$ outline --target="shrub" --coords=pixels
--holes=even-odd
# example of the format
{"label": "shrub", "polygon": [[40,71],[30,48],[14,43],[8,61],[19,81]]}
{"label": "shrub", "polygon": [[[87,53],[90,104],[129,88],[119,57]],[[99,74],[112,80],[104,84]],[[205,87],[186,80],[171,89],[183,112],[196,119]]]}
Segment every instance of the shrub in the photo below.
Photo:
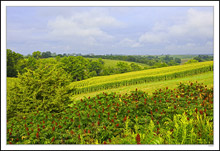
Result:
{"label": "shrub", "polygon": [[59,112],[63,110],[66,104],[68,104],[69,100],[68,92],[70,92],[66,86],[70,83],[70,77],[62,68],[58,68],[56,64],[41,64],[36,70],[26,69],[28,71],[23,74],[18,74],[18,80],[15,85],[9,92],[7,99],[7,114],[8,118],[16,114],[21,113],[28,113],[34,111],[42,111],[55,112]]}

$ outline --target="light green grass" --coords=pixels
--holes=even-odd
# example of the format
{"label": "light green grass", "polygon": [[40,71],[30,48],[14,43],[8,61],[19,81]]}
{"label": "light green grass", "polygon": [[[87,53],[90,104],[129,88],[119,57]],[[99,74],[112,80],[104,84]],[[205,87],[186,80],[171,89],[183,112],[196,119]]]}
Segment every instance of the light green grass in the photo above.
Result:
{"label": "light green grass", "polygon": [[[159,79],[157,78],[170,79],[177,78],[175,74],[179,74],[182,75],[178,77],[183,77],[189,75],[193,75],[193,71],[201,70],[201,68],[207,68],[208,71],[213,64],[212,60],[208,62],[202,62],[189,64],[178,66],[174,66],[159,68],[146,70],[131,72],[107,76],[101,76],[95,77],[80,81],[74,82],[69,85],[72,88],[82,89],[86,88],[87,89],[89,88],[104,89],[117,86],[120,84],[120,86],[124,85],[128,85],[148,82],[149,81],[153,82],[154,81],[158,81],[163,79]],[[88,91],[93,91],[93,89]]]}
{"label": "light green grass", "polygon": [[[116,60],[106,59],[102,59],[104,63],[104,67],[116,67],[117,63],[120,62],[124,62],[129,64],[130,65],[132,63],[133,63],[137,64],[143,68],[146,67],[151,67],[149,65],[140,63],[132,62],[124,61],[120,60]],[[89,59],[94,60],[98,60],[98,58],[86,58]]]}
{"label": "light green grass", "polygon": [[197,81],[206,85],[209,87],[213,87],[213,71],[209,71],[211,72],[208,72],[196,75],[186,77],[182,78],[179,78],[171,80],[155,82],[146,83],[134,85],[128,86],[124,86],[122,87],[105,90],[98,91],[84,94],[76,95],[72,97],[72,100],[79,100],[82,98],[91,96],[89,97],[91,97],[103,92],[108,92],[108,93],[112,92],[121,93],[119,94],[129,93],[130,91],[134,91],[136,88],[140,90],[142,90],[150,94],[156,90],[157,89],[164,88],[168,87],[172,89],[177,87],[176,86],[181,82],[189,82],[187,81],[195,82]]}

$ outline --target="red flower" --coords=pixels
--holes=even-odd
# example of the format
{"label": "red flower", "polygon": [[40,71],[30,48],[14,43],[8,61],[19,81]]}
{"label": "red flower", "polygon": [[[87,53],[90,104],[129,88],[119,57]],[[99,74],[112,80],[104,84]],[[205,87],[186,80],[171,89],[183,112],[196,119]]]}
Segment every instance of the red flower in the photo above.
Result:
{"label": "red flower", "polygon": [[152,111],[150,111],[151,115],[153,115]]}
{"label": "red flower", "polygon": [[38,133],[40,130],[40,128],[38,128]]}
{"label": "red flower", "polygon": [[39,133],[37,131],[36,136],[38,139],[39,137]]}
{"label": "red flower", "polygon": [[100,119],[100,114],[99,117]]}
{"label": "red flower", "polygon": [[78,125],[79,130],[80,129],[80,125]]}
{"label": "red flower", "polygon": [[198,111],[201,113],[199,114],[203,114],[203,111],[202,110]]}
{"label": "red flower", "polygon": [[104,107],[102,111],[104,114]]}
{"label": "red flower", "polygon": [[97,121],[99,127],[100,123],[98,120],[98,123]]}
{"label": "red flower", "polygon": [[78,138],[80,141],[80,135],[79,133]]}
{"label": "red flower", "polygon": [[90,130],[88,130],[88,133],[90,133]]}
{"label": "red flower", "polygon": [[105,142],[104,140],[104,144],[108,144]]}
{"label": "red flower", "polygon": [[44,119],[43,122],[44,123],[45,123]]}
{"label": "red flower", "polygon": [[73,135],[74,133],[72,129],[70,133]]}
{"label": "red flower", "polygon": [[26,128],[27,132],[29,130],[27,126]]}
{"label": "red flower", "polygon": [[127,119],[126,115],[123,120],[125,122]]}
{"label": "red flower", "polygon": [[60,126],[59,124],[59,128],[62,128],[61,124]]}
{"label": "red flower", "polygon": [[51,141],[52,143],[54,141],[55,137],[53,137]]}
{"label": "red flower", "polygon": [[136,139],[137,144],[141,144],[140,141],[140,136],[141,135],[137,134]]}
{"label": "red flower", "polygon": [[55,126],[51,129],[54,131],[55,131]]}
{"label": "red flower", "polygon": [[155,109],[156,112],[158,112],[158,109]]}
{"label": "red flower", "polygon": [[196,107],[195,111],[197,114],[198,109]]}
{"label": "red flower", "polygon": [[118,125],[120,124],[116,124],[116,127],[120,126]]}
{"label": "red flower", "polygon": [[111,142],[111,139],[109,139],[109,142]]}
{"label": "red flower", "polygon": [[13,143],[9,141],[9,144],[11,144]]}
{"label": "red flower", "polygon": [[114,122],[113,118],[112,121],[113,122]]}

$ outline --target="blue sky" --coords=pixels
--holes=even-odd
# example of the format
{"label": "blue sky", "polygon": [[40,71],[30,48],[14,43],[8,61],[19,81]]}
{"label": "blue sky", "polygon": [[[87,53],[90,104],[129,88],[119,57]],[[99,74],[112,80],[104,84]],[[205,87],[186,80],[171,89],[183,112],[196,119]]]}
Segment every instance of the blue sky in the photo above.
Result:
{"label": "blue sky", "polygon": [[213,54],[213,7],[7,7],[7,48],[22,54],[30,54],[35,51],[49,51],[59,53],[78,53],[87,54],[91,53],[98,54],[114,54],[137,55],[149,55],[172,54]]}

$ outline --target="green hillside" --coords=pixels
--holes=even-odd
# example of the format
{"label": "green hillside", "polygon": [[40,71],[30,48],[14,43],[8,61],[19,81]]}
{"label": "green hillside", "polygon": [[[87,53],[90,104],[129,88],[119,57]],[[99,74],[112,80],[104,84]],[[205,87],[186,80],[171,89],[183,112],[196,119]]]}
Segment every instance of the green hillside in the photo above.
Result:
{"label": "green hillside", "polygon": [[85,93],[95,91],[102,90],[124,86],[136,85],[136,84],[152,82],[157,81],[161,81],[173,79],[197,74],[202,73],[213,70],[213,61],[208,61],[210,62],[202,62],[184,65],[178,66],[173,66],[161,68],[146,70],[139,71],[113,75],[107,76],[103,76],[95,77],[85,80],[74,82],[70,84],[70,88],[76,89],[75,94]]}
{"label": "green hillside", "polygon": [[[106,59],[102,59],[103,62],[104,60],[104,66],[107,67],[116,67],[117,63],[120,62],[124,62],[129,64],[130,65],[132,63],[133,63],[137,64],[143,68],[146,67],[150,67],[150,66],[145,64],[134,62],[131,62],[119,60],[114,60]],[[98,58],[86,58],[89,59],[94,60],[98,60]]]}
{"label": "green hillside", "polygon": [[108,93],[112,92],[116,92],[122,94],[132,91],[136,89],[144,91],[150,94],[156,90],[161,88],[162,89],[168,87],[172,89],[176,87],[180,82],[184,83],[185,82],[192,81],[190,82],[195,82],[197,81],[206,85],[209,87],[213,87],[213,71],[209,71],[211,72],[208,72],[196,75],[184,77],[182,78],[178,78],[170,80],[153,82],[149,83],[144,83],[135,85],[127,86],[122,86],[118,88],[109,89],[107,90],[101,90],[94,92],[87,93],[83,94],[75,95],[72,97],[72,100],[79,100],[82,98],[91,96],[89,97],[91,97],[95,96],[100,93],[104,92],[108,92]]}

